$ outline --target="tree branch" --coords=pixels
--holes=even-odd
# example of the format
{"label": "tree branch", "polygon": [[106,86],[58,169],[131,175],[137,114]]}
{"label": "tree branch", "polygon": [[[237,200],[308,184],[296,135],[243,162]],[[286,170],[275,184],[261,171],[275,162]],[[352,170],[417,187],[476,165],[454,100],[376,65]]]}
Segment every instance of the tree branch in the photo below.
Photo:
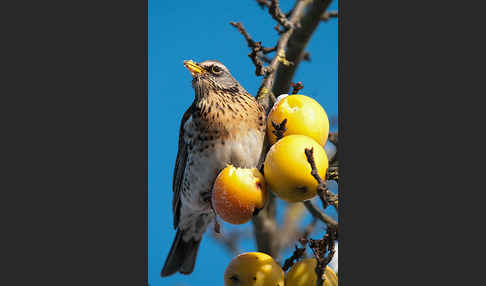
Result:
{"label": "tree branch", "polygon": [[317,277],[317,286],[324,286],[324,274],[326,267],[332,259],[335,253],[335,241],[337,238],[337,229],[328,228],[327,232],[323,239],[317,240],[309,239],[309,246],[312,250],[317,261],[315,270]]}
{"label": "tree branch", "polygon": [[289,29],[293,27],[295,23],[293,23],[287,19],[286,15],[282,12],[279,6],[279,1],[277,0],[271,0],[271,3],[269,7],[269,12],[272,16],[279,24],[287,29]]}
{"label": "tree branch", "polygon": [[277,238],[278,236],[278,230],[275,218],[276,213],[275,198],[271,192],[269,195],[269,201],[268,205],[264,208],[255,216],[252,219],[256,241],[258,251],[266,253],[273,257],[277,257],[279,253],[280,249],[280,244]]}
{"label": "tree branch", "polygon": [[267,74],[268,72],[262,60],[263,55],[270,52],[275,50],[277,48],[266,48],[262,47],[261,42],[255,42],[248,33],[241,23],[230,22],[231,25],[238,29],[241,34],[243,35],[246,40],[248,45],[253,51],[248,55],[252,61],[256,68],[255,73],[257,76],[261,76]]}
{"label": "tree branch", "polygon": [[338,228],[338,223],[333,219],[322,212],[309,200],[305,201],[304,200],[304,204],[306,208],[307,208],[314,218],[318,219],[325,223],[328,227],[329,228]]}
{"label": "tree branch", "polygon": [[286,209],[283,221],[280,227],[279,231],[279,235],[280,249],[284,249],[290,246],[298,239],[301,234],[299,227],[300,222],[306,212],[306,211],[303,205],[298,203],[291,203]]}
{"label": "tree branch", "polygon": [[291,267],[294,265],[294,260],[297,261],[305,254],[305,245],[304,243],[304,247],[300,248],[295,245],[295,249],[291,257],[287,258],[284,263],[282,267],[283,270],[286,271]]}
{"label": "tree branch", "polygon": [[[275,75],[280,66],[288,66],[294,64],[286,58],[286,50],[288,42],[295,29],[295,24],[299,22],[304,13],[304,9],[307,5],[309,1],[302,0],[298,0],[291,13],[289,21],[293,25],[289,25],[288,30],[282,33],[277,44],[276,54],[272,61],[268,67],[268,72],[261,84],[257,94],[257,99],[261,105],[266,108],[267,114],[275,101],[274,82]],[[288,83],[290,85],[290,79]]]}
{"label": "tree branch", "polygon": [[[317,193],[321,200],[324,210],[331,203],[338,211],[338,196],[329,191],[326,185],[326,181],[321,178],[317,170],[313,154],[313,148],[305,148],[305,154],[309,163],[311,167],[311,174],[316,180],[318,184],[317,189]],[[326,174],[327,175],[327,169]]]}
{"label": "tree branch", "polygon": [[[249,56],[256,68],[255,75],[264,77],[258,90],[256,97],[258,101],[265,109],[268,114],[276,99],[275,94],[287,93],[294,73],[300,61],[305,58],[309,59],[308,54],[304,50],[311,36],[318,24],[323,13],[331,1],[327,0],[298,0],[290,12],[285,15],[280,9],[277,0],[256,0],[260,8],[268,7],[270,15],[286,30],[281,30],[280,37],[275,47],[267,48],[252,39],[241,23],[230,22],[244,37],[251,50]],[[278,257],[281,245],[279,243],[279,234],[276,222],[276,211],[275,196],[270,192],[269,202],[265,208],[252,218],[254,230],[258,251],[264,252],[274,257]],[[266,58],[265,55],[275,51],[273,58]],[[286,92],[280,92],[286,88]],[[264,62],[269,63],[266,67]]]}
{"label": "tree branch", "polygon": [[306,52],[305,49],[313,33],[321,21],[321,17],[330,4],[332,0],[312,0],[304,15],[300,15],[299,18],[300,27],[290,34],[290,38],[286,41],[288,42],[286,54],[286,59],[294,64],[289,66],[280,65],[276,68],[277,72],[276,73],[275,82],[273,85],[273,93],[277,95],[289,93],[290,83],[298,67]]}

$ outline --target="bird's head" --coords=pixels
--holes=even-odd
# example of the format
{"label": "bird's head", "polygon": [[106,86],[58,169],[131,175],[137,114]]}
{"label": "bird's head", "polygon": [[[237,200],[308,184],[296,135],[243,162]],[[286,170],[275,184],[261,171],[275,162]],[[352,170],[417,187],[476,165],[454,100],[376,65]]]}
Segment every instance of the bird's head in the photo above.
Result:
{"label": "bird's head", "polygon": [[192,84],[197,96],[204,97],[212,93],[219,94],[222,92],[238,93],[244,90],[238,82],[238,81],[234,79],[228,69],[223,64],[218,61],[212,60],[208,60],[200,63],[196,63],[191,60],[186,60],[184,63],[185,67],[189,70],[193,78],[192,80]]}

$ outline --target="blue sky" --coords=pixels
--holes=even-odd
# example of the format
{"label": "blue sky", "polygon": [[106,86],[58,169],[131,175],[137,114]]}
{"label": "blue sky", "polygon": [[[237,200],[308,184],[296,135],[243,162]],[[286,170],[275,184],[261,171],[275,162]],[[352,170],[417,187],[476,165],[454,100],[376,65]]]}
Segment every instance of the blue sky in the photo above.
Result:
{"label": "blue sky", "polygon": [[[184,112],[192,102],[194,94],[191,84],[191,76],[183,65],[183,60],[192,59],[198,62],[210,59],[217,59],[227,66],[233,75],[251,94],[255,94],[261,82],[261,78],[255,76],[253,64],[247,56],[250,51],[240,33],[228,23],[232,21],[241,21],[254,40],[262,40],[263,45],[270,47],[276,43],[278,36],[274,28],[275,22],[266,10],[262,10],[254,0],[226,1],[173,1],[149,0],[148,64],[149,120],[148,198],[149,226],[149,282],[151,286],[168,285],[223,285],[223,273],[232,256],[224,247],[207,234],[203,239],[196,264],[195,271],[189,276],[178,274],[162,279],[159,274],[172,242],[175,231],[172,226],[172,175],[177,152],[178,133],[180,120]],[[338,106],[337,100],[338,60],[338,27],[336,18],[319,26],[307,48],[311,55],[312,62],[302,62],[294,78],[295,82],[302,81],[305,87],[301,93],[311,96],[323,106],[330,117],[337,116]],[[241,251],[255,251],[255,244],[248,238],[241,245]],[[251,229],[251,222],[240,226],[222,225],[224,232],[234,229]],[[295,1],[280,0],[283,11],[288,11]],[[337,10],[337,0],[331,4],[330,10]],[[317,230],[317,234],[324,232],[322,227]],[[305,222],[311,220],[307,216]]]}

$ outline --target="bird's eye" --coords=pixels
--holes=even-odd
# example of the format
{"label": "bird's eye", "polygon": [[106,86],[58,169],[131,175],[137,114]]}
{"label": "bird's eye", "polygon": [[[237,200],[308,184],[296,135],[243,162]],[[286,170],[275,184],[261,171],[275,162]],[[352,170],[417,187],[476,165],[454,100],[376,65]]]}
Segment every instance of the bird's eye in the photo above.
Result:
{"label": "bird's eye", "polygon": [[222,71],[223,70],[219,67],[215,65],[214,64],[211,68],[211,71],[215,74],[220,74]]}

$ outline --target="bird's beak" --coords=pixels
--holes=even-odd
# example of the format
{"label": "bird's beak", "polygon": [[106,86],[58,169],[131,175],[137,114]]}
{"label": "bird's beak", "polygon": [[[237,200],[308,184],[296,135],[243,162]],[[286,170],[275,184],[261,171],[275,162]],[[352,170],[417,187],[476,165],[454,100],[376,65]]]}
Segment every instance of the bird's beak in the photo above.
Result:
{"label": "bird's beak", "polygon": [[184,60],[184,66],[190,71],[192,76],[194,77],[198,74],[202,74],[205,70],[205,69],[196,64],[194,61],[190,60],[186,60],[185,62]]}

